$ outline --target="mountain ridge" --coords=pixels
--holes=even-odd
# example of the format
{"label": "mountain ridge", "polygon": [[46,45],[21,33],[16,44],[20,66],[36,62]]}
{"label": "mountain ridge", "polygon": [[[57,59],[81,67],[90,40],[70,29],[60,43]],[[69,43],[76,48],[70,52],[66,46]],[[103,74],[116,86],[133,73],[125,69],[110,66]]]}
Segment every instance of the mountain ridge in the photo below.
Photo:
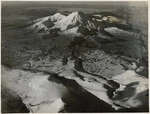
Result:
{"label": "mountain ridge", "polygon": [[[96,19],[93,19],[94,17],[92,17],[80,11],[75,11],[77,12],[73,12],[67,16],[64,15],[60,13],[57,13],[51,16],[46,17],[39,19],[38,19],[33,22],[36,22],[27,29],[33,30],[36,34],[37,33],[42,31],[50,33],[48,34],[53,34],[50,31],[52,30],[59,29],[59,33],[62,34],[68,35],[72,34],[74,36],[90,35],[90,31],[91,32],[95,31],[95,35],[97,30],[98,31],[102,31],[102,33],[106,33],[106,31],[103,28],[106,22],[107,23],[111,25],[112,25],[113,20],[117,19],[115,20],[118,20],[113,22],[115,23],[114,26],[116,26],[115,24],[120,24],[120,22],[119,18],[111,16],[109,17],[104,17],[101,19],[97,19],[97,17],[94,18]],[[82,31],[86,31],[86,33],[82,33]],[[125,26],[124,23],[123,26]],[[73,30],[68,30],[71,29]],[[94,16],[94,14],[92,15]],[[105,32],[103,32],[104,30]],[[110,19],[107,19],[108,18]],[[102,29],[99,29],[100,28]]]}

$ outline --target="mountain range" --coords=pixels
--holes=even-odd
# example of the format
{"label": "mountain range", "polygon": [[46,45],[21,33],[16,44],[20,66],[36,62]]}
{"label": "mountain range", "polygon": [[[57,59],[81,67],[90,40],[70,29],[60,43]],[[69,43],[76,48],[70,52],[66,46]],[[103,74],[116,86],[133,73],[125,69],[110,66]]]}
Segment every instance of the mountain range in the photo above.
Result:
{"label": "mountain range", "polygon": [[[84,39],[86,42],[86,38],[88,37],[99,45],[98,47],[106,52],[113,54],[119,54],[135,58],[135,59],[142,58],[144,52],[145,54],[146,50],[144,46],[141,33],[136,31],[132,29],[132,25],[124,18],[120,16],[116,15],[112,13],[99,12],[97,13],[86,14],[80,11],[76,11],[78,12],[69,12],[69,14],[59,13],[45,17],[37,19],[32,21],[31,25],[28,28],[28,30],[32,31],[36,34],[42,34],[46,35],[47,38],[52,38],[63,35],[74,37],[82,37],[81,40]],[[119,47],[123,46],[122,47],[122,48]]]}
{"label": "mountain range", "polygon": [[77,12],[73,12],[68,15],[67,16],[60,13],[57,13],[53,15],[38,19],[33,21],[32,23],[33,23],[28,29],[32,30],[36,33],[46,33],[50,35],[51,36],[60,35],[64,34],[65,35],[80,36],[93,35],[97,34],[98,31],[102,31],[102,33],[106,33],[109,34],[103,29],[111,26],[115,26],[123,28],[127,28],[129,26],[125,20],[119,17],[111,16],[105,16],[101,14],[97,13],[98,14],[84,14],[83,12],[79,11]]}

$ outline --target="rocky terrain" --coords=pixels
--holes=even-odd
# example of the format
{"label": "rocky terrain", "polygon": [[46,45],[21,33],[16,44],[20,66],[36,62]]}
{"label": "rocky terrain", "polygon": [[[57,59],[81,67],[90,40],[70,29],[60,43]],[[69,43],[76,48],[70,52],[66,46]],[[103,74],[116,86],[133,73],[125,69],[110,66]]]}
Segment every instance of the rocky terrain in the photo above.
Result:
{"label": "rocky terrain", "polygon": [[14,91],[20,96],[23,102],[26,106],[30,112],[38,113],[57,112],[112,112],[116,111],[118,112],[131,111],[135,111],[139,112],[144,111],[148,111],[148,79],[145,77],[138,74],[133,70],[129,70],[119,75],[112,76],[112,78],[107,78],[102,76],[89,73],[82,68],[82,62],[80,58],[75,60],[68,60],[67,64],[63,65],[63,71],[57,74],[55,73],[41,72],[34,70],[34,72],[21,70],[13,70],[2,67],[2,85]]}
{"label": "rocky terrain", "polygon": [[[105,11],[101,11],[86,13],[82,11],[65,11],[49,10],[54,12],[38,11],[41,12],[46,12],[39,16],[35,13],[36,16],[32,16],[29,12],[31,11],[36,12],[37,9],[23,9],[22,13],[14,11],[3,12],[2,21],[2,75],[1,79],[2,85],[2,112],[36,113],[79,112],[148,112],[149,108],[148,95],[149,97],[148,78],[148,44],[146,40],[147,38],[140,28],[135,27],[136,23],[132,24],[132,19],[125,15],[113,12]],[[17,17],[12,18],[13,12]]]}

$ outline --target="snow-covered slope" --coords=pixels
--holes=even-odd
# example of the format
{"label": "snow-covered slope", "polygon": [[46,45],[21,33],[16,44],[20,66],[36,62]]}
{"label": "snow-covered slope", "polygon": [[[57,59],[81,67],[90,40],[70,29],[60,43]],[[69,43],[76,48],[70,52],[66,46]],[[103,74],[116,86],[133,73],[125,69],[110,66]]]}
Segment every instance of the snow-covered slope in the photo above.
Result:
{"label": "snow-covered slope", "polygon": [[86,30],[85,31],[90,30],[89,31],[89,32],[94,29],[96,29],[96,26],[94,21],[87,15],[82,12],[78,11],[80,12],[74,12],[67,16],[65,16],[59,13],[53,14],[55,15],[50,16],[35,20],[34,23],[36,23],[27,28],[35,31],[33,32],[37,32],[36,33],[40,31],[49,32],[51,34],[50,30],[56,29],[60,29],[59,33],[64,34],[71,35],[69,34],[76,35],[80,35],[84,34],[81,32],[83,31],[85,30],[82,30],[80,31],[81,28]]}
{"label": "snow-covered slope", "polygon": [[123,107],[131,108],[142,107],[143,105],[147,105],[147,106],[144,107],[147,108],[148,108],[148,84],[148,79],[143,76],[142,76],[138,74],[134,72],[136,71],[130,70],[126,71],[125,73],[112,77],[112,81],[113,80],[120,84],[121,85],[119,89],[118,87],[118,91],[117,89],[113,98],[116,104],[117,104]]}
{"label": "snow-covered slope", "polygon": [[34,30],[35,33],[36,31],[36,33],[40,31],[41,30],[46,31],[50,28],[53,27],[55,22],[59,21],[64,18],[67,17],[59,13],[57,13],[51,16],[49,16],[42,18],[38,19],[32,22],[36,23],[34,24],[29,27],[29,29]]}
{"label": "snow-covered slope", "polygon": [[[32,25],[27,29],[34,30],[36,33],[40,31],[44,32],[48,32],[49,34],[53,34],[49,31],[53,30],[58,29],[60,34],[73,35],[77,36],[82,35],[89,35],[94,29],[95,31],[99,30],[100,27],[102,31],[103,26],[105,28],[105,24],[107,24],[108,25],[106,27],[111,26],[124,26],[124,27],[128,25],[126,22],[126,20],[122,19],[121,18],[109,15],[110,16],[104,16],[99,14],[91,15],[84,14],[83,12],[79,11],[77,12],[73,12],[67,16],[60,14],[62,13],[57,13],[51,16],[50,16],[35,20],[33,25]],[[82,33],[82,31],[87,31],[87,30],[89,31],[85,34]],[[80,29],[81,28],[84,30],[80,31]],[[73,30],[76,29],[78,30]],[[96,35],[96,32],[95,33]]]}
{"label": "snow-covered slope", "polygon": [[[59,33],[61,34],[70,35],[78,36],[85,35],[90,34],[88,33],[94,29],[96,29],[96,25],[95,25],[94,21],[91,20],[91,18],[82,12],[78,11],[80,12],[74,12],[67,16],[65,16],[59,13],[57,13],[51,16],[39,19],[34,21],[36,23],[34,24],[28,28],[35,31],[33,32],[45,31],[50,33],[50,35],[51,33],[52,35],[51,30],[59,29]],[[86,34],[85,33],[86,31]]]}
{"label": "snow-covered slope", "polygon": [[109,33],[116,37],[116,38],[126,40],[138,40],[140,38],[140,34],[136,33],[123,30],[116,27],[107,27],[109,28],[105,28],[104,30]]}
{"label": "snow-covered slope", "polygon": [[[88,108],[95,106],[90,111],[114,111],[118,111],[124,109],[130,109],[144,107],[147,111],[148,103],[148,79],[143,76],[138,75],[135,71],[129,70],[122,74],[114,76],[111,78],[107,78],[89,73],[85,71],[82,65],[82,61],[80,59],[72,60],[68,59],[67,64],[63,66],[62,70],[59,74],[51,75],[50,76],[42,73],[33,73],[28,71],[18,70],[9,70],[2,66],[2,85],[5,87],[10,89],[14,91],[21,97],[23,102],[31,112],[36,112],[40,113],[47,112],[59,112],[63,110],[70,112],[71,111],[79,111],[83,110],[88,112]],[[85,106],[79,108],[78,104],[84,104],[85,100],[88,104],[93,102],[96,104],[89,104],[86,110]],[[104,107],[101,109],[98,108],[100,104],[106,106],[108,109],[103,110]],[[92,98],[94,100],[88,100]],[[84,96],[85,94],[88,98]],[[77,100],[80,99],[80,101]],[[65,106],[68,105],[68,107]]]}
{"label": "snow-covered slope", "polygon": [[[148,79],[145,77],[138,74],[133,70],[129,70],[119,75],[114,76],[111,78],[106,78],[85,72],[86,71],[80,71],[76,69],[73,63],[74,62],[69,61],[68,63],[69,64],[65,66],[66,71],[65,69],[60,75],[65,77],[66,78],[73,79],[77,81],[80,85],[93,94],[98,97],[98,98],[103,100],[109,104],[114,108],[117,110],[119,110],[123,108],[138,108],[144,106],[142,105],[147,105],[148,107]],[[110,95],[111,91],[112,93],[112,98]],[[77,73],[79,77],[80,75],[80,79],[78,76],[77,78]],[[115,86],[119,84],[119,87]],[[139,96],[140,94],[140,98]]]}
{"label": "snow-covered slope", "polygon": [[50,83],[47,79],[49,76],[42,73],[32,73],[20,70],[9,70],[4,67],[2,67],[2,85],[7,88],[8,88],[13,91],[14,91],[21,97],[23,102],[30,111],[36,113],[36,112],[40,113],[53,112],[57,112],[61,111],[64,106],[64,104],[61,99],[62,96],[67,93],[67,89],[62,84],[58,84],[51,82]]}
{"label": "snow-covered slope", "polygon": [[[36,23],[32,25],[27,28],[30,29],[34,31],[36,33],[37,33],[41,30],[46,31],[48,30],[48,25],[50,26],[50,25],[53,26],[53,24],[51,20],[50,21],[50,16],[46,17],[43,18],[39,19],[38,19],[34,21]],[[47,26],[46,23],[48,24]]]}
{"label": "snow-covered slope", "polygon": [[57,24],[53,27],[56,28],[60,28],[62,31],[65,30],[75,27],[80,25],[85,26],[89,29],[91,28],[95,28],[95,26],[92,22],[88,16],[81,12],[74,12],[72,13],[65,18],[55,23]]}
{"label": "snow-covered slope", "polygon": [[50,18],[52,22],[56,22],[61,20],[65,18],[66,16],[59,13],[57,13],[52,16]]}

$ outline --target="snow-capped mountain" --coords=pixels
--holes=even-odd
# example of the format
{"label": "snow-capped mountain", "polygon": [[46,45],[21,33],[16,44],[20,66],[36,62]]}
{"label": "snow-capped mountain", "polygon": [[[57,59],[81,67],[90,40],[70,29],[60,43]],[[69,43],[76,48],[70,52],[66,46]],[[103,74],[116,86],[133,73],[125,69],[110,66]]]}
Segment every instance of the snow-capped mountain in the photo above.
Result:
{"label": "snow-capped mountain", "polygon": [[65,18],[66,16],[59,13],[57,13],[52,16],[50,18],[52,22],[56,22],[61,20]]}
{"label": "snow-capped mountain", "polygon": [[[106,52],[110,53],[114,52],[118,54],[119,53],[126,54],[124,55],[135,57],[141,57],[142,51],[144,49],[142,45],[141,46],[142,42],[140,39],[141,36],[140,33],[135,33],[137,32],[132,31],[127,23],[123,24],[123,22],[121,25],[121,21],[125,19],[110,14],[109,15],[95,14],[84,14],[84,13],[80,11],[78,12],[73,12],[66,16],[60,13],[57,13],[51,16],[46,17],[35,20],[33,25],[32,25],[28,28],[36,33],[45,33],[50,37],[54,37],[60,35],[79,36],[87,36],[91,35],[92,36],[97,36],[96,41],[103,44],[102,40],[106,40],[104,41],[106,45],[103,45],[101,49],[103,48]],[[120,46],[126,47],[120,50]],[[108,17],[112,19],[103,19]],[[118,41],[120,41],[118,43],[114,43]],[[95,18],[95,20],[92,19]],[[136,51],[134,50],[137,49]]]}
{"label": "snow-capped mountain", "polygon": [[49,32],[47,33],[52,34],[51,30],[52,31],[56,29],[59,30],[59,34],[75,35],[76,36],[81,35],[85,35],[89,33],[91,31],[95,30],[96,28],[96,22],[94,21],[87,15],[82,12],[78,11],[80,12],[74,12],[67,16],[63,15],[59,13],[57,13],[51,16],[49,16],[35,20],[36,21],[33,21],[34,24],[29,27],[30,30],[34,30],[35,33],[44,32]]}
{"label": "snow-capped mountain", "polygon": [[29,29],[34,30],[35,33],[42,31],[40,30],[46,31],[50,28],[54,26],[54,23],[61,20],[67,16],[65,16],[59,13],[57,13],[51,16],[49,16],[42,18],[38,19],[32,22],[35,23],[33,25],[29,27]]}
{"label": "snow-capped mountain", "polygon": [[[103,18],[97,17],[97,15],[89,15],[82,13],[84,12],[79,11],[77,12],[73,12],[66,16],[60,13],[57,13],[51,16],[49,16],[35,20],[36,21],[33,21],[34,24],[27,28],[31,30],[32,30],[36,33],[46,32],[47,33],[54,36],[53,34],[54,30],[56,34],[57,31],[57,35],[60,34],[71,35],[78,36],[87,35],[96,34],[96,30],[97,31],[101,30],[104,31],[103,29],[104,25],[107,25],[108,28],[108,25],[112,26],[112,22],[113,23],[117,24],[116,23],[120,24],[121,21],[122,20],[116,17],[110,16],[109,15],[109,19],[104,19],[108,17],[103,16]],[[102,29],[99,29],[100,28]]]}
{"label": "snow-capped mountain", "polygon": [[88,16],[81,12],[74,12],[72,13],[65,18],[64,18],[61,20],[57,22],[56,23],[54,27],[55,28],[60,28],[61,30],[61,31],[69,29],[76,27],[80,25],[89,29],[90,31],[91,28],[95,28],[96,30],[96,28],[93,22]]}

